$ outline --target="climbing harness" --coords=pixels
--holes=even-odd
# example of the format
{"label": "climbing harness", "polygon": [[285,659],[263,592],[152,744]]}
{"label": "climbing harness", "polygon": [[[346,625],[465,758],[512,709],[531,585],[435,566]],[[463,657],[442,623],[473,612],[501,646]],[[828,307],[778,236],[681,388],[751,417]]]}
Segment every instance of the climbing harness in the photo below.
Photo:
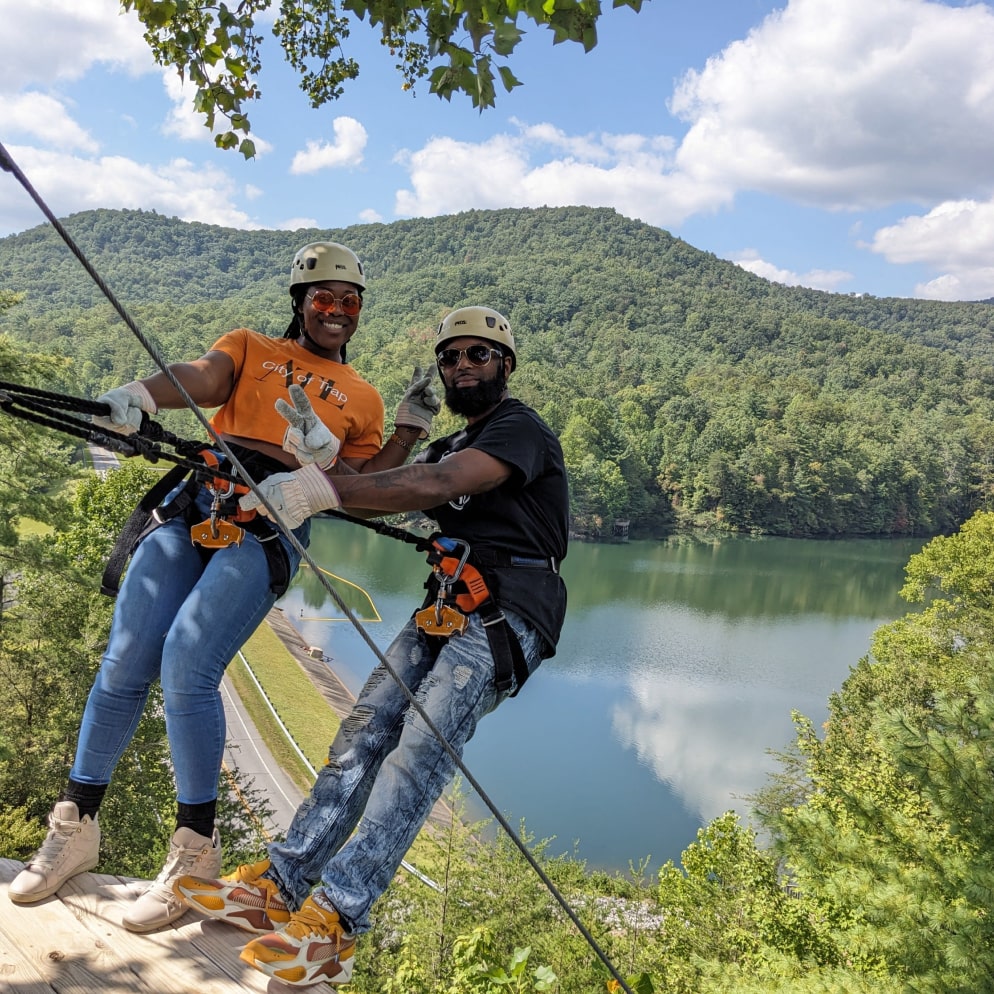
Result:
{"label": "climbing harness", "polygon": [[[291,580],[289,560],[276,526],[253,510],[244,512],[238,504],[239,497],[250,489],[230,473],[228,459],[220,460],[215,452],[204,444],[199,451],[200,462],[190,467],[186,462],[171,469],[144,496],[125,524],[108,558],[101,584],[101,592],[109,596],[116,596],[125,565],[140,541],[156,528],[181,515],[190,528],[191,541],[206,562],[215,551],[242,543],[246,531],[254,535],[264,550],[270,575],[270,588],[277,597],[285,594]],[[281,463],[253,450],[234,445],[240,462],[261,478],[286,469]],[[195,499],[202,486],[212,497],[209,516],[203,520]],[[186,483],[167,504],[162,501],[183,482],[185,477]]]}
{"label": "climbing harness", "polygon": [[463,634],[469,623],[469,613],[478,612],[487,635],[495,666],[495,685],[500,694],[515,688],[510,696],[516,696],[530,674],[519,642],[490,587],[496,583],[493,575],[489,584],[478,566],[471,562],[472,550],[467,542],[438,535],[431,538],[427,559],[434,570],[427,584],[429,591],[425,606],[414,615],[416,627],[428,637],[447,638]]}
{"label": "climbing harness", "polygon": [[[573,908],[438,728],[337,591],[321,577],[319,568],[307,551],[291,532],[286,532],[287,540],[312,570],[382,666],[402,691],[411,708],[416,712],[471,787],[485,804],[497,822],[612,976],[614,986],[628,994],[633,994],[632,989]],[[13,175],[36,204],[130,330],[221,450],[228,458],[239,477],[230,477],[234,482],[246,484],[272,516],[276,513],[227,443],[217,437],[202,412],[168,367],[153,343],[149,341],[15,162],[0,142],[0,167]],[[125,455],[142,455],[154,462],[156,458],[166,458],[182,466],[187,456],[168,456],[156,451],[146,432],[153,434],[162,427],[150,421],[146,427],[144,414],[141,428],[136,437],[96,431],[92,424],[69,416],[52,419],[38,409],[42,400],[59,401],[59,396],[27,388],[5,389],[10,386],[0,384],[0,409],[71,434]],[[85,400],[84,413],[105,416],[109,413],[107,405]],[[367,522],[338,511],[326,512],[359,523]],[[401,531],[390,526],[370,523],[379,532]],[[412,536],[406,540],[419,544],[425,540]],[[535,564],[524,561],[506,565],[529,566]],[[198,446],[198,452],[207,447],[206,443],[189,443]],[[220,477],[224,471],[217,468],[213,474]],[[550,560],[547,567],[554,568],[558,565]]]}
{"label": "climbing harness", "polygon": [[[238,521],[249,521],[256,516],[255,510],[243,511],[236,502],[243,495],[249,493],[249,488],[225,477],[215,475],[204,484],[212,499],[210,513],[208,518],[192,526],[190,530],[192,543],[208,549],[224,548],[234,545],[240,545],[245,533],[245,528],[238,525]],[[214,451],[206,450],[203,455],[207,464],[217,470],[220,466],[220,461]]]}
{"label": "climbing harness", "polygon": [[436,591],[432,604],[417,612],[414,617],[418,629],[428,635],[445,638],[463,634],[468,624],[468,615],[491,596],[482,575],[468,561],[470,550],[469,544],[440,536],[429,547],[428,562],[433,568],[432,577]]}

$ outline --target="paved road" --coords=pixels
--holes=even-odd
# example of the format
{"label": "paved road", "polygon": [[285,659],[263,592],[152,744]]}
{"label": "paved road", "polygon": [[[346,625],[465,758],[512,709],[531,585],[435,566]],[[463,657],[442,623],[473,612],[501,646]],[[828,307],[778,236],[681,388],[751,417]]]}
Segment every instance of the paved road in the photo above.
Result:
{"label": "paved road", "polygon": [[110,470],[118,468],[120,461],[118,455],[107,449],[96,445],[91,444],[88,446],[94,469],[101,478],[105,477],[107,472]]}
{"label": "paved road", "polygon": [[250,785],[264,793],[273,811],[273,815],[265,827],[270,836],[277,837],[283,834],[304,794],[293,782],[275,760],[247,714],[227,675],[222,682],[221,690],[225,708],[227,731],[224,763],[229,770],[237,770],[251,780]]}

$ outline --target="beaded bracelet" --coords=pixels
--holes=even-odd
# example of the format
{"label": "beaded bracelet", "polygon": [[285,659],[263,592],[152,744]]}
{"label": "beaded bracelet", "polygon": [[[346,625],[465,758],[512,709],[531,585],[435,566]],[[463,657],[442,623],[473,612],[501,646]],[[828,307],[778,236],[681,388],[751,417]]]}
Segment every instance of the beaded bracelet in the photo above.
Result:
{"label": "beaded bracelet", "polygon": [[414,443],[406,441],[399,437],[396,432],[390,436],[389,441],[398,445],[409,453],[413,451]]}

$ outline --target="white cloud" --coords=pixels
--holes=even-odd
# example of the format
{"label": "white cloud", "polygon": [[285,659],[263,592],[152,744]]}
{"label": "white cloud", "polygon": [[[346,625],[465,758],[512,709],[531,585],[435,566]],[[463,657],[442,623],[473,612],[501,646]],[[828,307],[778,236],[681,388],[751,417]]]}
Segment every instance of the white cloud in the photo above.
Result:
{"label": "white cloud", "polygon": [[352,117],[340,116],[333,121],[334,141],[307,141],[305,150],[297,152],[291,164],[290,171],[293,175],[309,174],[325,169],[357,166],[362,163],[364,150],[368,140],[367,132],[361,123]]}
{"label": "white cloud", "polygon": [[854,208],[908,201],[928,202],[970,191],[989,191],[994,183],[990,165],[994,158],[994,11],[984,3],[957,7],[921,0],[791,0],[785,7],[678,84],[670,109],[691,124],[677,156],[678,167],[707,184],[764,191],[829,208]]}
{"label": "white cloud", "polygon": [[[430,216],[472,209],[577,205],[612,207],[627,216],[664,226],[673,226],[697,211],[712,210],[730,199],[730,192],[688,181],[686,176],[670,173],[673,142],[669,137],[607,134],[569,135],[549,124],[521,126],[518,134],[500,134],[480,143],[461,142],[449,137],[433,137],[418,151],[403,150],[395,159],[409,170],[411,189],[397,191],[394,208],[400,216]],[[566,156],[548,160],[549,150]]]}
{"label": "white cloud", "polygon": [[0,0],[0,23],[4,24],[0,37],[0,92],[11,92],[32,85],[44,85],[80,79],[96,62],[111,65],[134,75],[153,71],[155,67],[139,21],[134,13],[124,14],[116,0]]}
{"label": "white cloud", "polygon": [[843,270],[810,270],[805,273],[798,273],[781,268],[759,257],[755,250],[746,250],[730,260],[738,266],[767,280],[789,286],[800,286],[832,292],[853,279],[853,274]]}
{"label": "white cloud", "polygon": [[277,230],[294,231],[304,229],[317,228],[318,224],[315,218],[311,217],[296,217],[287,219],[277,224]]}
{"label": "white cloud", "polygon": [[[196,111],[193,104],[195,87],[187,81],[181,79],[174,69],[162,69],[163,86],[172,106],[162,126],[163,133],[181,140],[213,144],[213,137],[216,132],[226,131],[230,128],[227,119],[218,114],[215,120],[215,129],[207,129],[203,115]],[[272,151],[272,144],[254,134],[248,135],[254,143],[257,157],[264,155]]]}
{"label": "white cloud", "polygon": [[994,267],[989,266],[970,270],[963,270],[956,274],[947,274],[925,283],[916,285],[913,296],[921,298],[950,301],[974,301],[994,299]]}
{"label": "white cloud", "polygon": [[923,263],[942,275],[916,287],[914,295],[934,299],[986,299],[994,296],[994,267],[990,264],[994,256],[994,198],[981,202],[970,200],[945,201],[923,215],[905,217],[895,224],[879,229],[875,234],[870,247],[893,264]]}
{"label": "white cloud", "polygon": [[364,223],[379,223],[383,221],[383,216],[377,211],[371,208],[367,208],[359,212],[358,219]]}
{"label": "white cloud", "polygon": [[612,733],[622,746],[637,754],[640,764],[650,769],[659,780],[670,786],[688,808],[705,824],[731,808],[748,820],[749,806],[743,797],[762,788],[776,765],[766,750],[782,743],[770,737],[777,725],[785,742],[791,733],[788,717],[794,699],[789,693],[768,687],[758,691],[742,686],[733,700],[724,686],[689,680],[679,672],[669,675],[640,676],[632,681],[630,698],[622,698],[612,707]]}
{"label": "white cloud", "polygon": [[206,127],[203,116],[194,110],[193,103],[195,88],[188,82],[181,79],[174,69],[161,69],[163,86],[172,106],[162,126],[163,133],[184,141],[208,141],[213,142],[212,131]]}
{"label": "white cloud", "polygon": [[[155,167],[118,156],[88,159],[26,147],[12,147],[7,150],[25,174],[31,177],[32,185],[57,217],[86,209],[107,208],[132,208],[153,209],[182,219],[247,229],[260,227],[232,203],[234,184],[227,175],[215,168],[179,159]],[[21,221],[24,228],[41,222],[42,218],[28,201],[25,192],[12,183],[0,184],[0,215],[9,224]]]}
{"label": "white cloud", "polygon": [[33,138],[60,149],[96,152],[99,146],[89,133],[77,124],[67,112],[63,104],[47,94],[30,91],[16,95],[11,95],[0,101],[0,131],[8,141],[13,137]]}

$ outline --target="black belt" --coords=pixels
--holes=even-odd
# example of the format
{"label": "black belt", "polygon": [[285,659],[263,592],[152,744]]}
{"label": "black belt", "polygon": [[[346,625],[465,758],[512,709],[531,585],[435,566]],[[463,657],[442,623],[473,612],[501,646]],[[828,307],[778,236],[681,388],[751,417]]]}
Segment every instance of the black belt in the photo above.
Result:
{"label": "black belt", "polygon": [[478,566],[494,568],[509,568],[513,567],[549,570],[554,573],[558,574],[560,561],[555,557],[529,557],[512,555],[492,550],[480,550],[474,547],[471,556],[471,561]]}
{"label": "black belt", "polygon": [[477,610],[485,629],[495,665],[495,685],[498,693],[510,690],[512,683],[512,673],[518,683],[510,696],[516,696],[528,678],[529,673],[523,651],[517,636],[507,620],[502,609],[491,599],[482,604]]}

